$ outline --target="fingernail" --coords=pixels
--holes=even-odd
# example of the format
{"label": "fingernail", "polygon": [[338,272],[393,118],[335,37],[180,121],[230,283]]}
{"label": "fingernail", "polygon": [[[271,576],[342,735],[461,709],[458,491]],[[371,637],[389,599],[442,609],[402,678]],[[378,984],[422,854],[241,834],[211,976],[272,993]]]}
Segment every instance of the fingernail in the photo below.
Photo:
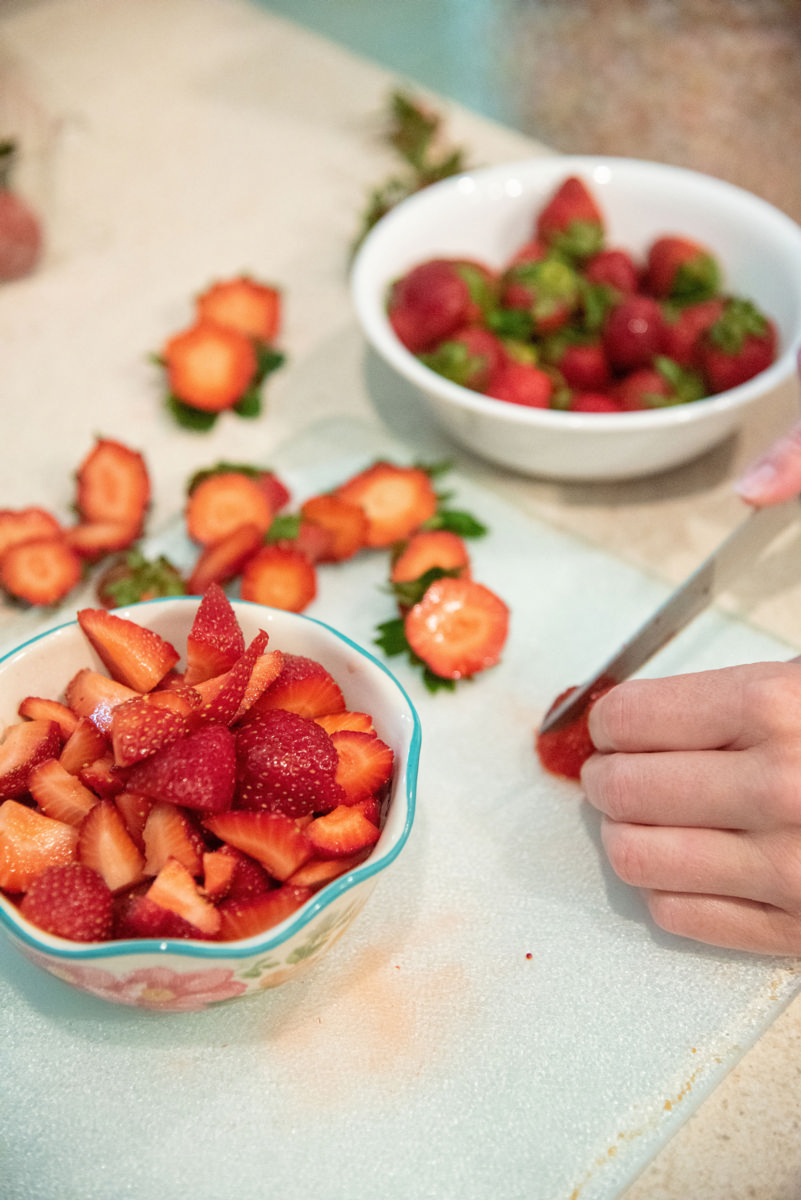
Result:
{"label": "fingernail", "polygon": [[775,480],[777,476],[777,468],[770,462],[763,462],[747,470],[743,476],[733,484],[733,490],[745,500],[758,500],[762,498],[762,494]]}

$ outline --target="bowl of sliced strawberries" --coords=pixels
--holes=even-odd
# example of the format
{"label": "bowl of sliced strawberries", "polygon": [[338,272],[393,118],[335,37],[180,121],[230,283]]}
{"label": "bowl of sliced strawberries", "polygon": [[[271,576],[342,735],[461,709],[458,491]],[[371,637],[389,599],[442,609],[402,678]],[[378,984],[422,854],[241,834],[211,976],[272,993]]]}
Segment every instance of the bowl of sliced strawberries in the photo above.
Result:
{"label": "bowl of sliced strawberries", "polygon": [[214,584],[203,596],[150,600],[123,610],[81,609],[76,620],[36,637],[0,661],[0,926],[25,957],[74,987],[112,1002],[162,1011],[188,1011],[261,991],[294,979],[318,960],[352,922],[408,838],[413,821],[420,740],[420,722],[407,696],[385,667],[342,634],[306,616],[230,599]]}
{"label": "bowl of sliced strawberries", "polygon": [[737,430],[748,414],[793,374],[801,336],[801,228],[783,213],[745,190],[697,172],[638,160],[584,156],[545,156],[463,174],[425,188],[383,217],[363,242],[353,266],[351,295],[368,343],[429,407],[434,419],[455,441],[491,463],[529,475],[566,480],[611,480],[640,477],[671,468],[704,454]]}

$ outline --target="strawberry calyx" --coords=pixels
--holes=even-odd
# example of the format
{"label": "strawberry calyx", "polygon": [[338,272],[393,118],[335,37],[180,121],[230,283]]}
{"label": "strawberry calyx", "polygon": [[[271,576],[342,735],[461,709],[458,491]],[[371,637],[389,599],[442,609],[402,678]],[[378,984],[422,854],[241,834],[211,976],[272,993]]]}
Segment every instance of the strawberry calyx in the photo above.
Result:
{"label": "strawberry calyx", "polygon": [[767,336],[769,324],[765,316],[752,301],[737,297],[729,297],[721,315],[709,328],[706,336],[713,345],[726,353],[734,355],[740,352],[747,338],[752,337],[759,339]]}

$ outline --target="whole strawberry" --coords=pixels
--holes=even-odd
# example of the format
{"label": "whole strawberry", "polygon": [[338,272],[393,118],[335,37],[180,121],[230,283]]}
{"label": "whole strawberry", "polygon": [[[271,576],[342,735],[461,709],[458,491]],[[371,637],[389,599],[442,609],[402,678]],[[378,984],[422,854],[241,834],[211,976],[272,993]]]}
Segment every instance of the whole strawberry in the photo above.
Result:
{"label": "whole strawberry", "polygon": [[740,385],[771,365],[776,355],[777,335],[775,324],[747,300],[732,297],[727,302],[721,316],[704,332],[699,352],[699,364],[712,393],[718,393]]}
{"label": "whole strawberry", "polygon": [[716,257],[704,246],[692,239],[682,236],[666,235],[655,240],[649,248],[645,272],[644,287],[649,294],[661,299],[670,299],[685,302],[697,302],[714,296],[719,292],[721,281],[721,270]]}
{"label": "whole strawberry", "polygon": [[42,250],[42,232],[39,220],[25,200],[13,190],[11,183],[11,173],[18,149],[13,141],[0,142],[0,281],[12,281],[30,274],[39,262]]}
{"label": "whole strawberry", "polygon": [[577,177],[571,176],[563,181],[539,212],[536,223],[536,238],[550,248],[573,259],[586,260],[601,249],[605,233],[603,215],[592,194],[584,182]]}
{"label": "whole strawberry", "polygon": [[113,896],[105,882],[94,869],[77,862],[46,867],[34,877],[20,904],[20,909],[24,917],[46,931],[74,941],[85,942],[106,940],[111,936],[113,916]]}
{"label": "whole strawberry", "polygon": [[481,318],[491,305],[494,297],[494,285],[489,272],[483,265],[461,260],[431,259],[413,268],[393,284],[388,297],[387,312],[390,323],[396,335],[406,348],[415,354],[427,351],[461,327]]}

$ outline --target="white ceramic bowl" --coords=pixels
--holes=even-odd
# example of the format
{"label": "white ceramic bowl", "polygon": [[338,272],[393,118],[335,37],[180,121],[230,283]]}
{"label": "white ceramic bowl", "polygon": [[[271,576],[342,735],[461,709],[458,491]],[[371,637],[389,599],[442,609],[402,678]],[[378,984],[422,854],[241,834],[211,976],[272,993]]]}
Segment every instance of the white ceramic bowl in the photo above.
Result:
{"label": "white ceramic bowl", "polygon": [[[749,411],[793,373],[801,336],[801,228],[781,211],[742,189],[703,174],[666,165],[628,159],[581,156],[546,156],[467,173],[435,184],[400,204],[377,224],[361,247],[352,270],[352,296],[365,336],[377,353],[424,396],[436,421],[458,443],[491,462],[525,474],[569,480],[612,480],[642,476],[681,464],[711,449],[735,430]],[[385,315],[388,285],[417,263],[436,256],[471,257],[499,268],[530,235],[535,212],[564,178],[575,173],[587,182],[604,212],[608,243],[642,254],[653,237],[666,233],[682,233],[707,245],[723,264],[726,289],[756,302],[777,323],[780,345],[776,362],[767,370],[737,388],[694,403],[650,411],[615,414],[580,414],[528,408],[492,399],[448,381],[419,362],[396,338]]]}
{"label": "white ceramic bowl", "polygon": [[[370,856],[359,866],[325,886],[291,917],[259,936],[237,942],[219,943],[189,940],[134,940],[79,944],[51,935],[25,920],[13,903],[0,894],[0,923],[15,946],[31,961],[75,987],[113,1002],[163,1011],[184,1012],[261,991],[297,977],[320,958],[352,922],[374,889],[380,876],[400,854],[413,824],[420,743],[420,721],[405,692],[381,663],[343,635],[311,618],[244,602],[232,602],[247,640],[261,628],[268,630],[271,647],[315,657],[335,675],[351,708],[371,712],[380,735],[395,752],[395,768],[385,826]],[[17,719],[16,707],[24,695],[59,696],[70,677],[82,666],[93,665],[101,669],[76,621],[32,639],[0,660],[0,727]],[[184,597],[148,602],[115,611],[159,632],[180,650],[200,601]]]}

